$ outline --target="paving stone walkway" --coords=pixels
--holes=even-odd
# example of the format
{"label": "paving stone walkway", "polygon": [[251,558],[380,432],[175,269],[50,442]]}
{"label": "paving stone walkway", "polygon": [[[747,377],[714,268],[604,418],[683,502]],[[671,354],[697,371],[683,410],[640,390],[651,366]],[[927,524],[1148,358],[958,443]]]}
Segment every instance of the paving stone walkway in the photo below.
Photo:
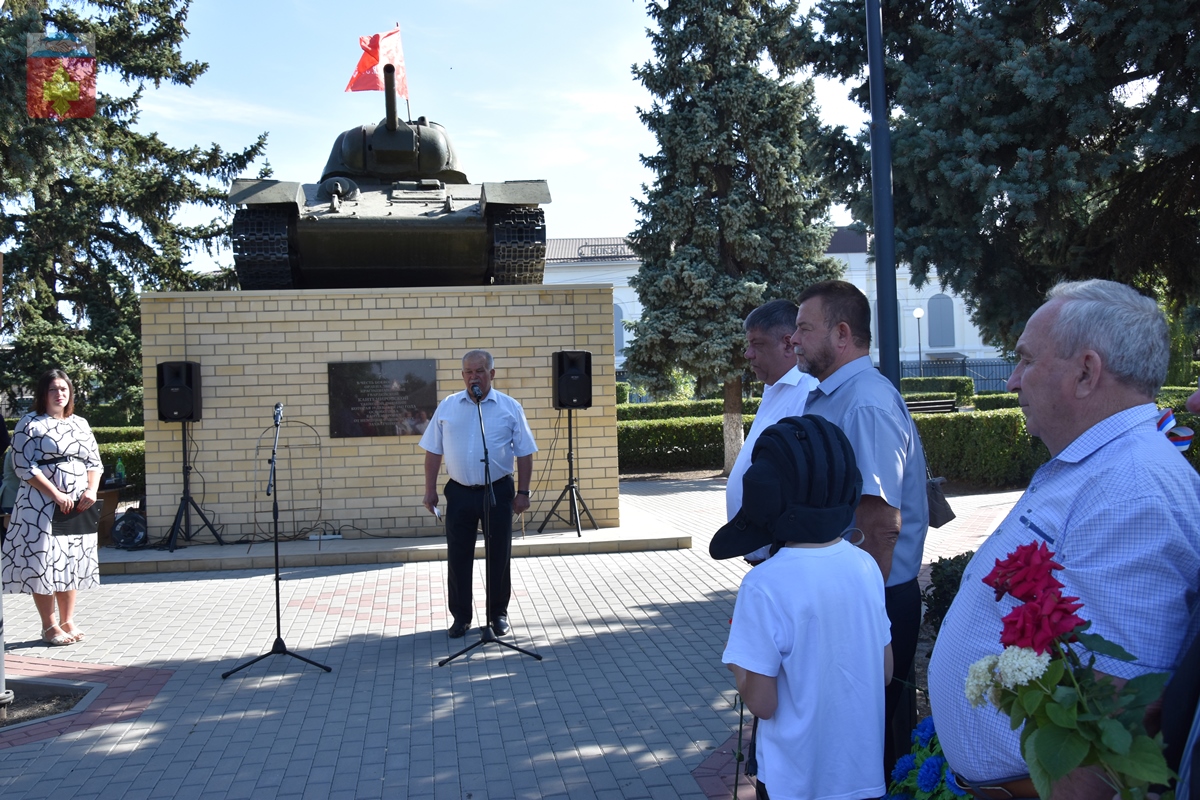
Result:
{"label": "paving stone walkway", "polygon": [[[0,731],[0,798],[40,798],[497,798],[703,798],[732,796],[732,748],[738,721],[731,678],[719,661],[738,584],[747,567],[736,560],[716,562],[707,557],[708,538],[723,521],[723,480],[622,482],[622,527],[692,534],[693,549],[531,557],[513,560],[512,643],[542,655],[542,662],[488,643],[442,668],[436,663],[463,645],[446,637],[445,566],[441,561],[286,569],[280,586],[283,637],[289,649],[334,668],[330,674],[285,655],[273,655],[223,681],[220,674],[272,649],[276,622],[272,572],[260,569],[104,577],[100,588],[81,593],[77,618],[90,634],[80,645],[50,649],[37,640],[38,620],[27,597],[5,597],[6,672],[101,682],[109,687],[81,714]],[[951,498],[959,519],[930,535],[928,558],[970,550],[1019,495],[1008,493]],[[476,597],[482,597],[482,569],[476,569]]]}

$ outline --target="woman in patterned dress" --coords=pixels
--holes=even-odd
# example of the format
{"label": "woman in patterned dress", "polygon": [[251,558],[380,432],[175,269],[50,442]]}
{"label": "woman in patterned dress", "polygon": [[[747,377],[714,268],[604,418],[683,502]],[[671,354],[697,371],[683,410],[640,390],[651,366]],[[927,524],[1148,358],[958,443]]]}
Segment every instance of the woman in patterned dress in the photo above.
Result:
{"label": "woman in patterned dress", "polygon": [[86,634],[73,622],[76,590],[98,586],[97,533],[54,536],[52,521],[56,507],[66,513],[85,510],[95,504],[102,471],[97,445],[87,421],[74,415],[74,387],[66,373],[57,369],[46,372],[38,381],[33,411],[18,421],[13,437],[14,468],[21,481],[3,546],[2,590],[8,594],[32,594],[43,627],[42,639],[53,647],[81,641]]}

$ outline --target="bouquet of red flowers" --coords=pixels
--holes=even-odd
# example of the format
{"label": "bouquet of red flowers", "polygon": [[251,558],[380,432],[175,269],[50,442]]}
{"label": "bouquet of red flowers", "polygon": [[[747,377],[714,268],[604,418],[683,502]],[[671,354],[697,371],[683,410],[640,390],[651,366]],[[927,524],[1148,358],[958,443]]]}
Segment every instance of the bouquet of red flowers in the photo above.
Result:
{"label": "bouquet of red flowers", "polygon": [[1161,736],[1150,737],[1142,723],[1146,707],[1160,697],[1169,675],[1147,674],[1128,681],[1118,688],[1111,677],[1098,674],[1092,669],[1097,653],[1124,661],[1136,660],[1126,650],[1098,635],[1086,632],[1091,625],[1075,614],[1083,607],[1076,597],[1062,596],[1063,585],[1053,575],[1061,569],[1044,543],[1018,547],[982,580],[995,590],[998,603],[1006,593],[1022,603],[1004,618],[1000,642],[1006,647],[1000,656],[987,656],[969,667],[965,694],[975,707],[988,702],[1009,715],[1014,730],[1022,726],[1021,751],[1040,797],[1051,798],[1053,784],[1078,767],[1095,765],[1122,800],[1142,800],[1151,784],[1166,784],[1173,776],[1164,759]]}

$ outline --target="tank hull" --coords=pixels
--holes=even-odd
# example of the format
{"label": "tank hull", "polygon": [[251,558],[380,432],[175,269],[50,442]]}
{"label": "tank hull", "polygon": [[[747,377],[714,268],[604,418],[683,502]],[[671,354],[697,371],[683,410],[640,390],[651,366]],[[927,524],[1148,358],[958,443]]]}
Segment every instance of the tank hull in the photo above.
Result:
{"label": "tank hull", "polygon": [[237,180],[230,191],[231,201],[238,205],[232,232],[236,268],[242,289],[259,290],[402,287],[542,283],[545,254],[545,216],[537,204],[550,201],[545,181],[522,181],[494,184],[447,184],[437,180],[397,181],[389,184],[359,185],[346,178],[331,178],[317,185],[264,180]]}

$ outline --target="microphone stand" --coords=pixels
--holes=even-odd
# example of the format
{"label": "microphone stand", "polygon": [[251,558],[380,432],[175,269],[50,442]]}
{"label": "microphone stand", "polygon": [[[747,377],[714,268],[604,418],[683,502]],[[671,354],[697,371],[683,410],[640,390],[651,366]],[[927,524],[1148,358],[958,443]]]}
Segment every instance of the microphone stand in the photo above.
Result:
{"label": "microphone stand", "polygon": [[274,531],[274,563],[275,585],[276,637],[271,650],[221,675],[223,679],[272,655],[285,654],[320,668],[327,672],[331,672],[332,668],[302,656],[287,649],[282,636],[281,625],[280,576],[279,547],[279,515],[278,492],[272,493],[276,480],[276,466],[279,435],[283,414],[283,403],[277,403],[274,412],[274,420],[275,432],[266,494],[273,497],[272,511]]}
{"label": "microphone stand", "polygon": [[[490,475],[490,460],[482,412],[482,393],[478,385],[472,385],[471,390],[476,405],[483,450],[484,482],[482,522],[484,542],[485,568],[484,590],[485,596],[485,609],[487,609],[492,567],[490,556],[491,522],[491,511],[497,505]],[[457,658],[487,643],[493,643],[532,657],[540,661],[542,656],[501,640],[495,636],[490,619],[485,619],[485,625],[481,627],[479,640],[437,663],[439,667],[443,666]]]}

